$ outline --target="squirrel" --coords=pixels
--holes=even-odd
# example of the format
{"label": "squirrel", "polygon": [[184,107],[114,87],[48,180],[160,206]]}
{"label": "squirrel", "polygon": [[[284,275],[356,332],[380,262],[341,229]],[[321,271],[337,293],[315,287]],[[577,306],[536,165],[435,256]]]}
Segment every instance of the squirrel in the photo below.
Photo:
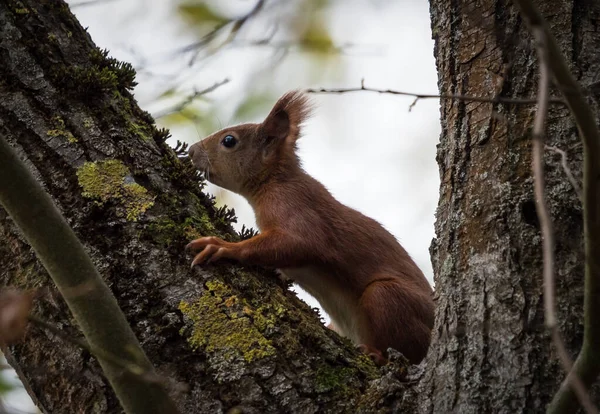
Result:
{"label": "squirrel", "polygon": [[190,242],[186,249],[197,252],[191,266],[214,262],[220,259],[230,259],[246,264],[274,267],[317,299],[332,321],[330,328],[348,338],[380,365],[387,363],[387,348],[399,350],[413,364],[423,360],[427,353],[434,321],[434,306],[431,287],[419,268],[395,238],[376,221],[337,201],[323,185],[304,171],[295,150],[302,124],[311,113],[311,105],[306,95],[296,90],[285,94],[278,100],[264,121],[258,124],[249,123],[225,128],[192,145],[188,152],[192,162],[209,182],[244,196],[254,210],[260,234],[240,242],[228,242],[216,237],[203,237]]}

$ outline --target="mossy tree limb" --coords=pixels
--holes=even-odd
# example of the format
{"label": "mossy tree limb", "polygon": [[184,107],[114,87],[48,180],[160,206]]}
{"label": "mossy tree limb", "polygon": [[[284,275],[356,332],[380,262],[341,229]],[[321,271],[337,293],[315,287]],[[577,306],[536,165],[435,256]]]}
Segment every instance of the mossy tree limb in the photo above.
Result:
{"label": "mossy tree limb", "polygon": [[[371,413],[384,403],[393,406],[385,396],[401,394],[403,387],[393,375],[380,380],[375,388],[370,388],[371,380],[379,375],[371,361],[358,353],[351,344],[324,328],[314,310],[302,303],[272,271],[242,268],[229,262],[191,271],[183,247],[198,235],[215,235],[232,241],[239,237],[230,226],[229,215],[214,209],[213,201],[202,192],[198,176],[164,143],[166,132],[155,130],[151,116],[139,109],[129,90],[134,84],[134,72],[97,49],[62,1],[27,0],[16,3],[0,1],[0,132],[50,196],[83,245],[113,294],[156,371],[167,380],[181,411],[192,414],[224,411],[239,406],[246,412],[355,412],[358,406]],[[119,413],[119,406],[94,357],[38,329],[29,329],[26,340],[5,350],[42,412]],[[24,288],[45,287],[49,293],[36,303],[36,314],[75,337],[79,335],[66,306],[52,286],[51,280],[12,220],[0,208],[0,284]]]}

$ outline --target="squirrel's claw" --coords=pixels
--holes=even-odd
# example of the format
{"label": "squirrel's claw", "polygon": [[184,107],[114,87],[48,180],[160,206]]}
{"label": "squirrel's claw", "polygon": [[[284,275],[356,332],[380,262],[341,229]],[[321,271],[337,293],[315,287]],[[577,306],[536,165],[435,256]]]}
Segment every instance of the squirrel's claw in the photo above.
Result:
{"label": "squirrel's claw", "polygon": [[213,257],[217,252],[220,248],[218,246],[209,244],[209,245],[205,246],[203,250],[195,256],[192,262],[191,267],[192,267],[206,263],[214,262]]}
{"label": "squirrel's claw", "polygon": [[212,236],[208,236],[206,237],[199,238],[190,242],[185,248],[186,251],[198,251],[203,249],[209,245],[215,245],[219,246],[225,243],[222,239]]}
{"label": "squirrel's claw", "polygon": [[225,247],[221,247],[213,244],[208,244],[210,245],[206,245],[202,251],[196,255],[191,265],[192,268],[197,265],[205,264],[209,264],[221,259],[221,258],[225,257],[229,250]]}

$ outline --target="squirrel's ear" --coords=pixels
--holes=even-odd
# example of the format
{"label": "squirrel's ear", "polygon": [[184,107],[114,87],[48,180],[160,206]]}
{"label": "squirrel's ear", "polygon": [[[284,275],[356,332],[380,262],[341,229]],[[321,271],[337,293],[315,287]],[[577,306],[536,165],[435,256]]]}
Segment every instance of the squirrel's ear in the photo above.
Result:
{"label": "squirrel's ear", "polygon": [[263,123],[262,127],[269,141],[285,141],[292,144],[299,138],[301,125],[310,115],[311,106],[308,97],[300,91],[291,91],[282,96],[277,102]]}

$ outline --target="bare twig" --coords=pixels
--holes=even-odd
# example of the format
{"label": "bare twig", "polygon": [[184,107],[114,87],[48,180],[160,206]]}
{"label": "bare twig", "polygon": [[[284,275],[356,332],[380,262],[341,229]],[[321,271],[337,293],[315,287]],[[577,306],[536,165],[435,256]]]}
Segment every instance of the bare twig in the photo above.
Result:
{"label": "bare twig", "polygon": [[[548,110],[548,105],[550,82],[550,72],[547,61],[547,49],[545,35],[541,28],[533,27],[532,31],[536,40],[540,71],[538,94],[538,107],[536,113],[533,130],[533,145],[532,164],[537,215],[539,219],[543,243],[543,270],[545,321],[547,329],[551,332],[552,340],[562,365],[568,374],[571,370],[573,364],[560,333],[556,315],[555,298],[554,248],[555,248],[553,225],[545,199],[544,185],[544,162],[543,164],[545,126]],[[571,382],[579,400],[588,414],[597,412],[584,385],[579,377],[573,375]]]}
{"label": "bare twig", "polygon": [[567,153],[559,148],[546,145],[545,149],[556,153],[561,156],[561,165],[563,170],[569,181],[573,187],[580,201],[583,202],[583,196],[579,185],[571,170],[568,165],[568,160]]}
{"label": "bare twig", "polygon": [[[373,92],[381,94],[388,94],[414,97],[415,99],[409,107],[409,111],[414,107],[419,99],[436,99],[453,100],[477,102],[490,103],[517,104],[535,104],[538,102],[537,98],[512,98],[496,96],[497,97],[482,97],[465,95],[451,94],[421,94],[409,92],[386,89],[369,88],[364,85],[364,79],[361,79],[361,87],[351,88],[345,88],[329,89],[325,88],[311,89],[306,90],[307,93],[328,93],[337,94],[364,91]],[[547,102],[555,104],[566,104],[561,98],[549,98]]]}
{"label": "bare twig", "polygon": [[181,111],[194,101],[195,99],[199,97],[207,94],[226,84],[230,81],[227,77],[223,81],[217,82],[211,86],[206,88],[202,90],[198,90],[194,89],[193,93],[186,97],[183,101],[171,108],[157,113],[152,115],[156,119]]}
{"label": "bare twig", "polygon": [[[545,198],[544,187],[544,166],[543,162],[545,125],[549,106],[550,71],[548,63],[546,35],[540,27],[533,26],[531,30],[536,41],[540,72],[538,92],[538,107],[536,113],[533,130],[533,145],[532,164],[537,215],[539,219],[543,243],[543,268],[545,323],[547,328],[551,333],[552,340],[562,365],[568,374],[571,370],[573,364],[560,333],[556,315],[555,302],[554,250],[555,246],[553,226]],[[588,414],[598,412],[581,380],[576,374],[570,377],[570,382],[580,402]]]}
{"label": "bare twig", "polygon": [[231,29],[227,38],[223,43],[223,45],[230,43],[235,37],[242,27],[264,7],[265,0],[258,0],[254,8],[250,12],[238,19],[227,21],[217,26],[198,41],[183,47],[175,51],[176,54],[185,53],[193,51],[194,53],[189,62],[190,67],[194,63],[201,49],[212,41],[225,29],[231,25]]}
{"label": "bare twig", "polygon": [[84,7],[89,6],[100,5],[116,1],[117,0],[85,0],[83,1],[69,4],[69,7],[72,9]]}
{"label": "bare twig", "polygon": [[[230,47],[241,48],[252,47],[250,48],[267,47],[275,49],[283,49],[294,52],[298,50],[307,49],[320,50],[321,45],[316,41],[306,39],[299,42],[297,41],[273,41],[268,38],[254,40],[250,39],[237,39],[233,42],[231,42]],[[349,55],[352,50],[360,47],[364,48],[373,46],[364,44],[356,44],[347,42],[337,45],[333,45],[329,47],[324,51],[331,54],[342,55]],[[360,53],[361,56],[373,55],[376,53]]]}
{"label": "bare twig", "polygon": [[591,386],[600,372],[600,300],[600,228],[600,130],[596,122],[596,115],[591,109],[580,86],[572,75],[568,66],[555,39],[552,35],[545,20],[530,0],[515,0],[530,29],[542,33],[546,41],[547,65],[574,118],[584,145],[583,187],[585,256],[584,325],[584,336],[582,349],[567,377],[554,397],[548,408],[548,413],[571,413],[579,395],[573,385],[573,379],[581,379],[586,389]]}

